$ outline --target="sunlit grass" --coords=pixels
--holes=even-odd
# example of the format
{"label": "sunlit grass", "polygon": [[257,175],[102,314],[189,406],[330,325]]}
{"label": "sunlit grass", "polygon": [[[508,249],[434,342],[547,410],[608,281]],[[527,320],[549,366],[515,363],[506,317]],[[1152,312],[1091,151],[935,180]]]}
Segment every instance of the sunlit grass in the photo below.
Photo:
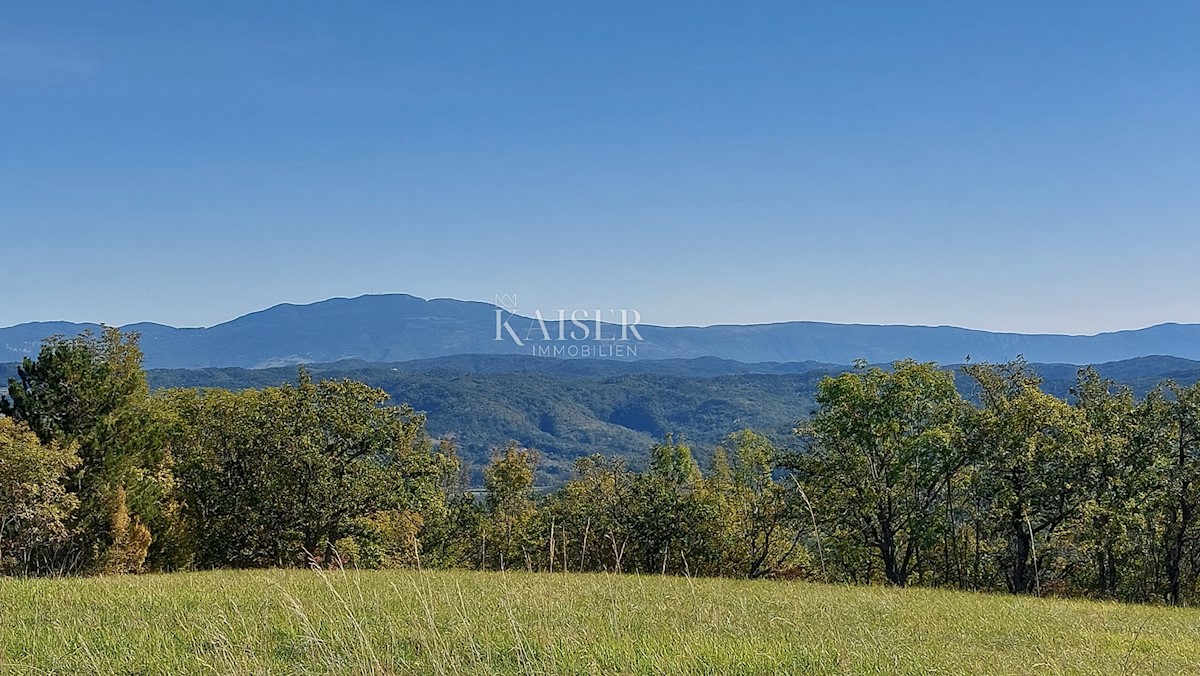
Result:
{"label": "sunlit grass", "polygon": [[453,572],[367,572],[249,571],[65,580],[0,580],[0,674],[64,673],[576,674],[857,673],[900,674],[956,673],[1200,673],[1200,614],[1194,610],[868,587],[628,576]]}

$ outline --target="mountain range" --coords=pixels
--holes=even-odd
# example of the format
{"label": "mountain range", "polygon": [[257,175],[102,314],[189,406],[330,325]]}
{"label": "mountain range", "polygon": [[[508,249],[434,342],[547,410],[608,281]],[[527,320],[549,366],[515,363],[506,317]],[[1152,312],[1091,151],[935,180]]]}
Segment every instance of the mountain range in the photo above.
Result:
{"label": "mountain range", "polygon": [[[535,354],[535,349],[567,345],[600,347],[613,344],[594,340],[570,341],[569,335],[576,327],[566,322],[566,341],[556,341],[558,326],[551,322],[548,341],[534,340],[518,346],[507,330],[523,338],[544,338],[539,325],[527,316],[503,314],[504,330],[498,329],[497,306],[488,303],[447,299],[428,300],[405,294],[384,294],[332,299],[304,305],[282,304],[207,328],[179,328],[153,323],[137,323],[121,328],[140,333],[147,368],[267,367],[352,360],[376,363],[438,358],[464,354]],[[669,327],[644,324],[637,326],[638,341],[629,333],[628,350],[613,360],[662,360],[710,357],[748,363],[811,362],[846,365],[859,358],[879,364],[905,358],[944,363],[1003,361],[1022,355],[1032,362],[1075,364],[1101,363],[1158,355],[1200,360],[1200,324],[1163,324],[1141,329],[1086,335],[1000,333],[945,326],[871,325],[797,321],[764,324]],[[0,362],[12,362],[36,354],[41,341],[51,334],[73,335],[98,325],[67,322],[33,322],[0,329]],[[601,331],[606,340],[619,336],[620,326],[605,323]]]}
{"label": "mountain range", "polygon": [[[792,430],[815,406],[813,396],[821,377],[845,371],[856,357],[879,363],[907,357],[941,362],[952,370],[969,353],[974,361],[1001,361],[1023,353],[1043,378],[1045,390],[1066,397],[1081,363],[1094,363],[1102,375],[1130,386],[1139,396],[1166,378],[1188,385],[1200,380],[1200,361],[1184,358],[1196,354],[1195,326],[1171,326],[1086,337],[1000,334],[943,327],[865,326],[809,323],[674,328],[641,325],[637,358],[567,359],[534,356],[510,340],[495,341],[496,307],[487,304],[397,296],[368,296],[298,306],[282,305],[207,329],[178,329],[151,323],[123,327],[141,332],[151,387],[215,387],[238,389],[294,382],[301,361],[319,378],[352,378],[386,390],[395,402],[405,402],[427,415],[430,432],[455,439],[475,483],[492,450],[512,439],[542,452],[538,480],[551,485],[568,478],[573,459],[594,452],[620,455],[636,466],[645,461],[648,447],[668,432],[688,439],[702,459],[730,433],[749,426],[784,446],[796,443]],[[35,322],[0,330],[0,394],[21,357],[35,354],[42,339],[51,333],[74,334],[97,325]],[[523,336],[529,319],[503,316]],[[619,335],[619,327],[603,327],[604,335]],[[1163,352],[1182,356],[1126,356]],[[969,387],[969,378],[958,378],[960,386]]]}

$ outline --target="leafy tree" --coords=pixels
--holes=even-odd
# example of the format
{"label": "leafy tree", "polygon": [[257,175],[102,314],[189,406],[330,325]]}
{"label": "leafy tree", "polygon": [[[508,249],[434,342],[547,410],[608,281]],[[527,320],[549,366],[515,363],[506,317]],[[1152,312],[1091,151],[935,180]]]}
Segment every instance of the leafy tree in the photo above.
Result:
{"label": "leafy tree", "polygon": [[1077,536],[1079,550],[1091,561],[1075,574],[1074,586],[1097,596],[1130,600],[1145,600],[1149,591],[1133,573],[1154,560],[1151,516],[1147,509],[1153,487],[1152,457],[1146,453],[1146,445],[1134,442],[1137,435],[1136,403],[1130,389],[1103,378],[1092,367],[1080,371],[1077,385],[1072,390],[1076,407],[1081,411],[1094,451],[1094,472],[1089,500],[1084,504]]}
{"label": "leafy tree", "polygon": [[100,566],[111,573],[112,548],[130,533],[114,529],[116,512],[128,500],[130,528],[141,529],[143,518],[154,515],[161,491],[154,479],[163,460],[148,404],[148,390],[136,333],[126,335],[108,326],[97,336],[89,331],[71,339],[55,335],[44,342],[36,360],[26,358],[18,369],[18,379],[9,379],[9,400],[0,400],[0,412],[27,424],[43,442],[75,445],[81,461],[71,469],[65,486],[80,501],[71,528],[76,551],[65,553],[58,565],[67,569],[95,569]]}
{"label": "leafy tree", "polygon": [[629,485],[627,527],[633,545],[631,561],[640,572],[650,573],[718,574],[726,557],[721,550],[723,529],[719,525],[721,507],[719,496],[707,490],[690,446],[668,434],[663,442],[650,448],[650,465],[646,473],[634,476]]}
{"label": "leafy tree", "polygon": [[578,551],[568,550],[560,559],[563,568],[576,568],[580,571],[604,571],[621,572],[633,544],[629,515],[639,507],[632,502],[631,487],[634,477],[622,459],[597,454],[576,459],[573,478],[548,497],[542,510],[549,515],[552,527],[558,526],[559,542],[570,536]]}
{"label": "leafy tree", "polygon": [[799,430],[809,441],[809,455],[800,459],[797,468],[819,496],[830,533],[856,533],[861,545],[874,553],[889,584],[907,585],[921,550],[933,546],[937,536],[936,517],[947,486],[963,463],[959,419],[963,406],[951,374],[933,365],[906,361],[896,363],[890,371],[858,363],[854,371],[820,381],[816,398],[819,408],[809,424]]}
{"label": "leafy tree", "polygon": [[0,574],[31,573],[42,572],[52,548],[65,542],[69,535],[68,524],[79,499],[64,490],[61,480],[80,462],[73,445],[62,445],[54,441],[43,443],[26,424],[5,416],[0,416]]}
{"label": "leafy tree", "polygon": [[797,509],[795,493],[773,479],[780,453],[767,438],[750,430],[742,430],[730,436],[725,446],[719,447],[714,454],[714,473],[705,483],[707,489],[718,496],[721,504],[720,524],[726,533],[723,549],[728,561],[728,574],[757,578],[776,572],[791,561],[801,543],[802,532],[792,528]]}
{"label": "leafy tree", "polygon": [[676,442],[673,435],[668,433],[663,443],[655,444],[650,450],[650,474],[662,480],[672,487],[685,487],[693,485],[701,478],[701,472],[690,447],[682,441]]}
{"label": "leafy tree", "polygon": [[532,566],[531,552],[533,548],[532,527],[536,511],[533,492],[533,482],[537,459],[536,451],[521,447],[515,440],[495,454],[485,473],[486,503],[488,526],[485,535],[490,543],[491,553],[484,555],[484,561],[495,561],[500,569],[504,570],[516,561],[519,565]]}
{"label": "leafy tree", "polygon": [[470,487],[468,470],[464,468],[458,457],[456,444],[453,438],[444,438],[435,441],[434,451],[439,471],[435,477],[436,495],[430,495],[420,516],[422,520],[419,536],[419,560],[414,562],[417,566],[432,567],[467,567],[479,564],[479,546],[484,521],[482,508]]}
{"label": "leafy tree", "polygon": [[1148,502],[1153,508],[1150,532],[1157,532],[1159,542],[1157,576],[1163,581],[1157,585],[1161,597],[1176,605],[1184,603],[1193,590],[1200,567],[1200,522],[1200,394],[1200,384],[1185,388],[1168,381],[1152,391],[1136,409],[1137,426],[1133,444],[1134,460],[1150,461],[1147,466],[1151,486]]}
{"label": "leafy tree", "polygon": [[977,384],[981,405],[968,419],[967,436],[977,473],[976,494],[980,502],[976,527],[998,538],[1005,545],[997,557],[1005,584],[1012,593],[1040,592],[1041,580],[1057,553],[1054,549],[1056,531],[1078,515],[1090,497],[1095,468],[1095,448],[1083,412],[1040,390],[1040,378],[1021,360],[999,365],[968,365],[963,369]]}
{"label": "leafy tree", "polygon": [[205,566],[250,566],[332,562],[336,555],[335,542],[371,531],[392,539],[381,555],[394,556],[399,514],[419,531],[424,513],[442,499],[439,479],[452,461],[436,451],[424,428],[424,418],[407,407],[383,406],[387,394],[353,381],[324,381],[314,384],[302,370],[299,385],[231,393],[217,390],[168,392],[164,404],[179,411],[171,438],[180,490],[186,502],[190,522],[197,525],[198,563]]}

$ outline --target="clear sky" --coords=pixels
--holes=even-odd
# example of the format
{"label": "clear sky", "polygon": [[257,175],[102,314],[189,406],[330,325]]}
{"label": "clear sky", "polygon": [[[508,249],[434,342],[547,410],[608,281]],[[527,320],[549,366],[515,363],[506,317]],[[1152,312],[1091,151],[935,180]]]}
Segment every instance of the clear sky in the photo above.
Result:
{"label": "clear sky", "polygon": [[596,2],[548,2],[410,3],[4,3],[0,14],[0,325],[51,319],[208,325],[274,304],[382,292],[486,300],[516,292],[520,308],[634,308],[651,324],[700,324],[798,320],[959,325],[985,329],[1085,333],[1200,317],[1200,2]]}

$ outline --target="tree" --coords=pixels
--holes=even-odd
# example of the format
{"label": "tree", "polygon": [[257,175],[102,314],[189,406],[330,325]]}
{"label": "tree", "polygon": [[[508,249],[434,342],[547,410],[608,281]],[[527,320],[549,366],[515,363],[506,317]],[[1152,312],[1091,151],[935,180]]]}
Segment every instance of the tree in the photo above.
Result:
{"label": "tree", "polygon": [[796,509],[796,494],[773,480],[779,453],[767,438],[750,430],[742,430],[730,436],[725,445],[715,449],[713,475],[705,481],[705,488],[720,499],[722,516],[719,521],[726,533],[727,541],[723,543],[723,552],[729,567],[726,572],[751,578],[763,577],[777,571],[792,558],[801,541],[801,531],[790,528]]}
{"label": "tree", "polygon": [[89,331],[71,339],[56,335],[45,340],[36,360],[26,358],[18,369],[18,379],[9,379],[9,400],[0,400],[0,412],[27,424],[42,442],[76,446],[81,461],[73,467],[65,486],[80,501],[71,529],[76,548],[59,564],[70,569],[94,569],[110,558],[108,550],[130,533],[113,529],[119,494],[127,494],[131,528],[142,528],[142,520],[154,512],[160,491],[154,480],[163,461],[148,404],[148,391],[137,334],[123,334],[117,329],[106,326],[98,336]]}
{"label": "tree", "polygon": [[977,386],[981,406],[967,419],[967,437],[977,474],[976,495],[980,503],[976,528],[996,534],[1005,545],[998,559],[1007,588],[1014,593],[1040,592],[1042,579],[1055,553],[1051,548],[1057,529],[1079,515],[1090,494],[1096,468],[1094,446],[1083,412],[1040,390],[1040,379],[1023,360],[998,365],[978,364],[963,367]]}
{"label": "tree", "polygon": [[47,561],[54,559],[49,549],[67,541],[69,520],[78,504],[78,499],[64,490],[62,480],[80,461],[73,445],[62,445],[56,442],[43,443],[28,426],[9,417],[0,415],[0,574],[31,573],[41,572]]}
{"label": "tree", "polygon": [[1151,501],[1153,484],[1153,459],[1146,446],[1135,441],[1137,428],[1136,405],[1132,391],[1100,376],[1093,367],[1079,371],[1078,381],[1072,391],[1077,409],[1082,413],[1094,455],[1094,473],[1090,484],[1091,494],[1083,506],[1077,540],[1082,554],[1090,559],[1090,566],[1080,566],[1076,586],[1098,596],[1144,601],[1149,591],[1133,573],[1136,568],[1153,561],[1152,520],[1147,508]]}
{"label": "tree", "polygon": [[632,542],[632,561],[640,572],[718,574],[724,557],[721,548],[720,505],[716,495],[705,490],[703,478],[689,446],[669,433],[663,443],[655,444],[650,450],[650,465],[647,472],[634,476],[629,484],[627,526]]}
{"label": "tree", "polygon": [[946,487],[963,463],[958,422],[964,405],[954,385],[953,374],[931,365],[905,361],[895,363],[890,371],[857,363],[854,371],[835,377],[826,377],[819,383],[816,399],[819,409],[800,433],[807,438],[809,452],[796,469],[812,484],[814,496],[819,496],[831,531],[857,533],[862,545],[872,551],[882,566],[886,581],[899,586],[907,585],[921,551],[936,542],[936,515]]}
{"label": "tree", "polygon": [[569,536],[579,551],[566,553],[561,560],[562,568],[576,568],[580,570],[622,572],[627,553],[633,548],[630,514],[639,507],[632,500],[631,493],[634,477],[621,458],[595,454],[575,460],[573,478],[548,497],[542,510],[550,516],[551,528],[557,527],[560,541]]}
{"label": "tree", "polygon": [[650,474],[665,481],[668,485],[679,488],[687,487],[695,484],[701,477],[699,467],[695,460],[690,447],[682,441],[676,442],[673,435],[668,432],[663,443],[656,444],[650,448]]}
{"label": "tree", "polygon": [[397,541],[413,545],[403,533],[418,532],[425,519],[422,514],[442,501],[441,478],[452,461],[438,452],[424,429],[424,418],[406,406],[383,406],[388,397],[384,392],[353,381],[324,381],[314,384],[302,369],[298,384],[232,393],[218,390],[164,392],[164,405],[179,412],[170,437],[180,489],[192,522],[197,525],[198,563],[207,566],[252,566],[334,562],[337,541],[374,532],[392,544],[382,543],[381,558],[394,559]]}
{"label": "tree", "polygon": [[501,570],[505,570],[515,560],[528,566],[533,564],[529,558],[533,543],[531,528],[536,511],[533,493],[533,481],[537,458],[536,452],[514,441],[493,455],[491,463],[485,472],[486,508],[488,523],[485,535],[490,544],[485,545],[483,561],[495,560]]}
{"label": "tree", "polygon": [[459,460],[454,439],[449,437],[436,440],[433,451],[440,471],[435,479],[437,493],[427,500],[421,514],[422,522],[419,534],[419,559],[416,564],[423,567],[468,567],[478,563],[478,545],[483,526],[483,515],[481,507],[470,488],[469,473]]}
{"label": "tree", "polygon": [[1132,446],[1136,457],[1145,460],[1151,486],[1148,501],[1153,510],[1150,532],[1157,531],[1160,542],[1158,556],[1163,579],[1161,595],[1176,606],[1184,603],[1200,569],[1200,550],[1196,547],[1200,539],[1200,423],[1200,383],[1187,388],[1168,381],[1154,389],[1136,409],[1137,423]]}

